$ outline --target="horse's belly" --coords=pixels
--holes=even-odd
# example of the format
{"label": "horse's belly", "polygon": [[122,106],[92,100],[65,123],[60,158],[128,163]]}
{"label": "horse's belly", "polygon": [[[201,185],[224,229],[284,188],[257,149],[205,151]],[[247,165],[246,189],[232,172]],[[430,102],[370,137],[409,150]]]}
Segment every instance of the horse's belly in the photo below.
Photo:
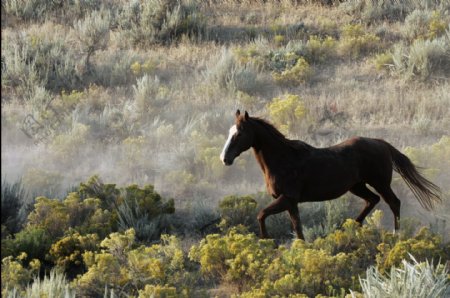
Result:
{"label": "horse's belly", "polygon": [[339,189],[333,189],[313,190],[309,191],[307,190],[303,192],[299,199],[300,199],[301,202],[310,201],[323,201],[335,199],[341,196],[347,192],[349,188],[341,188]]}
{"label": "horse's belly", "polygon": [[300,201],[318,201],[329,200],[337,198],[341,196],[347,192],[357,181],[357,176],[347,173],[342,173],[342,175],[332,176],[328,176],[324,175],[316,177],[310,179],[305,183],[303,185],[300,197]]}

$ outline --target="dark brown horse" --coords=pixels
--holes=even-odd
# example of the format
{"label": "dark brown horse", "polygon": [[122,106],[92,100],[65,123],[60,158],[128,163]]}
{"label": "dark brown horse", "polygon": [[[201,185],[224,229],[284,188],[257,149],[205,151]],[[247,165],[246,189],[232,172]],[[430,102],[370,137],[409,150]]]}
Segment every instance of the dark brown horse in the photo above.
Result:
{"label": "dark brown horse", "polygon": [[293,227],[298,237],[304,239],[301,226],[297,204],[301,202],[322,201],[335,199],[349,191],[365,200],[366,205],[356,220],[360,224],[379,201],[380,197],[369,189],[366,185],[372,186],[384,199],[394,214],[394,224],[396,231],[399,227],[400,211],[400,201],[390,187],[393,169],[399,173],[406,182],[421,205],[428,210],[433,208],[434,203],[440,202],[440,188],[422,176],[408,158],[384,140],[359,137],[353,138],[339,144],[326,148],[316,148],[298,140],[289,140],[273,126],[264,120],[249,116],[247,112],[242,116],[237,109],[236,116],[236,123],[230,128],[229,135],[220,157],[225,165],[231,165],[237,156],[252,147],[256,158],[263,171],[268,192],[275,198],[274,202],[259,212],[258,219],[262,238],[268,237],[265,225],[265,220],[268,216],[285,211],[289,212]]}

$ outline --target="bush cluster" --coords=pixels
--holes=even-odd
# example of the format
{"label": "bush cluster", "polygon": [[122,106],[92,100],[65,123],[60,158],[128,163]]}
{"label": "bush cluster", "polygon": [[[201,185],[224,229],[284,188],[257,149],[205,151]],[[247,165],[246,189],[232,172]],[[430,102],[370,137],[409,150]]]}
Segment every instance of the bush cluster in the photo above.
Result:
{"label": "bush cluster", "polygon": [[96,251],[102,239],[113,232],[135,228],[138,239],[150,241],[159,238],[163,231],[169,231],[168,222],[164,220],[164,215],[174,213],[174,200],[165,200],[154,190],[153,186],[148,185],[143,188],[133,185],[120,189],[116,188],[114,184],[103,184],[99,178],[94,176],[86,183],[81,183],[77,190],[68,194],[63,200],[37,197],[33,209],[29,214],[25,226],[18,232],[7,236],[2,233],[2,258],[10,256],[16,256],[22,252],[26,252],[26,260],[38,259],[44,265],[41,270],[55,266],[63,270],[71,277],[84,270],[82,255],[84,251]]}
{"label": "bush cluster", "polygon": [[[450,253],[442,238],[425,228],[410,237],[404,234],[392,234],[381,228],[382,212],[377,210],[363,226],[349,219],[337,230],[336,223],[343,214],[337,205],[329,210],[312,206],[305,208],[304,224],[306,228],[316,225],[315,218],[322,213],[328,234],[322,237],[316,235],[308,242],[297,240],[276,247],[274,240],[260,240],[253,231],[257,230],[255,216],[258,203],[267,204],[262,195],[225,197],[220,204],[222,234],[210,234],[189,248],[183,245],[179,235],[161,235],[161,231],[170,231],[166,225],[159,226],[153,222],[152,228],[159,232],[150,231],[150,237],[141,233],[149,231],[144,226],[132,224],[141,221],[140,216],[145,216],[148,223],[155,218],[174,211],[173,202],[163,200],[151,186],[140,188],[134,185],[119,189],[113,184],[103,184],[97,176],[92,178],[62,200],[39,197],[23,230],[2,240],[2,274],[7,282],[2,288],[3,294],[36,292],[45,293],[50,289],[71,295],[102,296],[106,288],[113,292],[144,296],[150,293],[157,295],[175,295],[185,297],[202,295],[205,285],[224,284],[233,285],[241,297],[270,296],[314,295],[343,296],[351,291],[366,291],[367,282],[358,280],[365,277],[367,268],[374,265],[381,274],[403,265],[402,261],[412,255],[420,262],[428,261],[437,264],[438,258],[447,259]],[[126,215],[137,219],[133,222],[126,222],[122,205],[142,213]],[[50,277],[41,282],[36,273],[51,270]],[[289,225],[286,219],[284,230]]]}

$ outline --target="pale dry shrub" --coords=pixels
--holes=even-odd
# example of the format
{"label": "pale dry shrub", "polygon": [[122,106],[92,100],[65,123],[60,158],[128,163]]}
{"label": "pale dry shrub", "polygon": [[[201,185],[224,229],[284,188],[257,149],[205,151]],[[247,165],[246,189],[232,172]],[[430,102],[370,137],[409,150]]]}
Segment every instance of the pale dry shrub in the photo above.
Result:
{"label": "pale dry shrub", "polygon": [[124,5],[119,16],[119,28],[127,32],[130,39],[134,45],[146,47],[144,46],[161,43],[167,44],[179,38],[183,35],[199,36],[203,33],[205,26],[205,18],[200,12],[199,6],[196,1],[170,0],[152,0],[143,2],[135,1]]}
{"label": "pale dry shrub", "polygon": [[239,63],[230,49],[226,48],[222,48],[221,52],[210,60],[206,70],[203,73],[204,78],[209,84],[213,84],[216,88],[226,90],[233,92],[240,91],[250,94],[254,93],[260,88],[261,84],[259,80],[258,72],[251,63],[241,64]]}
{"label": "pale dry shrub", "polygon": [[161,84],[160,79],[156,76],[152,77],[146,74],[140,78],[137,78],[136,85],[133,85],[133,89],[135,102],[136,107],[138,112],[143,114],[143,115],[154,112],[160,108],[164,104],[166,92],[169,90]]}
{"label": "pale dry shrub", "polygon": [[399,20],[403,20],[408,14],[416,9],[448,9],[450,6],[446,0],[424,0],[426,1],[418,0],[350,0],[348,1],[343,1],[339,6],[343,11],[355,17],[363,20],[367,22],[386,20],[394,21]]}
{"label": "pale dry shrub", "polygon": [[109,38],[110,16],[110,12],[104,10],[102,11],[93,11],[82,20],[79,20],[74,23],[74,29],[80,43],[81,50],[86,56],[85,60],[85,64],[86,68],[90,68],[90,58],[94,53],[95,51],[106,48],[108,44]]}
{"label": "pale dry shrub", "polygon": [[450,285],[448,279],[448,269],[445,265],[439,264],[436,267],[432,262],[418,263],[411,254],[412,263],[403,259],[401,268],[391,267],[390,273],[386,276],[382,274],[373,266],[367,269],[366,278],[359,280],[364,293],[364,297],[371,298],[392,298],[405,297],[430,298],[447,297],[450,293]]}
{"label": "pale dry shrub", "polygon": [[93,70],[95,74],[92,79],[97,84],[106,87],[113,87],[130,85],[136,81],[136,77],[133,73],[131,66],[140,57],[133,50],[117,50],[113,51],[109,50],[99,51],[95,58],[95,63],[93,66]]}
{"label": "pale dry shrub", "polygon": [[406,17],[402,30],[403,30],[405,37],[412,40],[420,36],[426,36],[430,20],[432,16],[432,11],[426,10],[415,10]]}
{"label": "pale dry shrub", "polygon": [[49,274],[44,276],[44,279],[40,279],[40,276],[35,277],[33,281],[26,290],[26,297],[34,298],[43,297],[53,297],[76,298],[76,290],[72,289],[69,282],[66,278],[64,273],[59,272],[55,269],[52,269]]}
{"label": "pale dry shrub", "polygon": [[90,11],[99,9],[103,1],[97,0],[87,0],[65,1],[30,0],[6,0],[2,2],[2,9],[4,9],[6,14],[14,16],[26,22],[43,22],[49,19],[55,20],[59,23],[70,24],[76,19],[81,18]]}
{"label": "pale dry shrub", "polygon": [[416,40],[409,46],[402,44],[398,44],[394,46],[392,55],[394,67],[394,72],[400,75],[406,79],[412,79],[417,78],[420,80],[426,80],[432,78],[447,78],[450,74],[450,30],[448,30],[445,36],[431,40],[424,40],[420,39]]}
{"label": "pale dry shrub", "polygon": [[[72,90],[80,87],[81,82],[77,69],[78,56],[76,52],[69,42],[68,32],[65,27],[49,22],[39,26],[34,25],[20,31],[7,30],[2,38],[2,55],[3,61],[2,74],[5,78],[5,84],[2,79],[2,85],[12,88],[18,87],[27,91],[33,90],[34,85],[40,85],[51,91]],[[20,85],[25,82],[25,87]]]}

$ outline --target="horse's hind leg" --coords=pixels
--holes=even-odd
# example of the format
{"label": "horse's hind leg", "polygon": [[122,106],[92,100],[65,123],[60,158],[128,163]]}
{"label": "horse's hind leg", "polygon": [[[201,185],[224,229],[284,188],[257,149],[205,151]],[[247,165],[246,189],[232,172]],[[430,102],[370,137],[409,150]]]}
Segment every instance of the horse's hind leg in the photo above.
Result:
{"label": "horse's hind leg", "polygon": [[359,215],[356,219],[357,222],[362,223],[367,215],[369,214],[376,204],[380,201],[380,197],[368,189],[365,183],[359,183],[351,188],[350,191],[351,193],[362,198],[366,201],[366,205]]}
{"label": "horse's hind leg", "polygon": [[288,210],[292,224],[293,228],[297,235],[298,239],[300,239],[304,240],[304,236],[302,232],[301,222],[300,221],[298,207],[295,203],[294,205],[289,208]]}
{"label": "horse's hind leg", "polygon": [[401,202],[400,201],[391,188],[390,185],[386,185],[388,186],[380,187],[375,187],[376,191],[381,195],[392,211],[394,216],[394,228],[396,232],[399,229],[400,211]]}

